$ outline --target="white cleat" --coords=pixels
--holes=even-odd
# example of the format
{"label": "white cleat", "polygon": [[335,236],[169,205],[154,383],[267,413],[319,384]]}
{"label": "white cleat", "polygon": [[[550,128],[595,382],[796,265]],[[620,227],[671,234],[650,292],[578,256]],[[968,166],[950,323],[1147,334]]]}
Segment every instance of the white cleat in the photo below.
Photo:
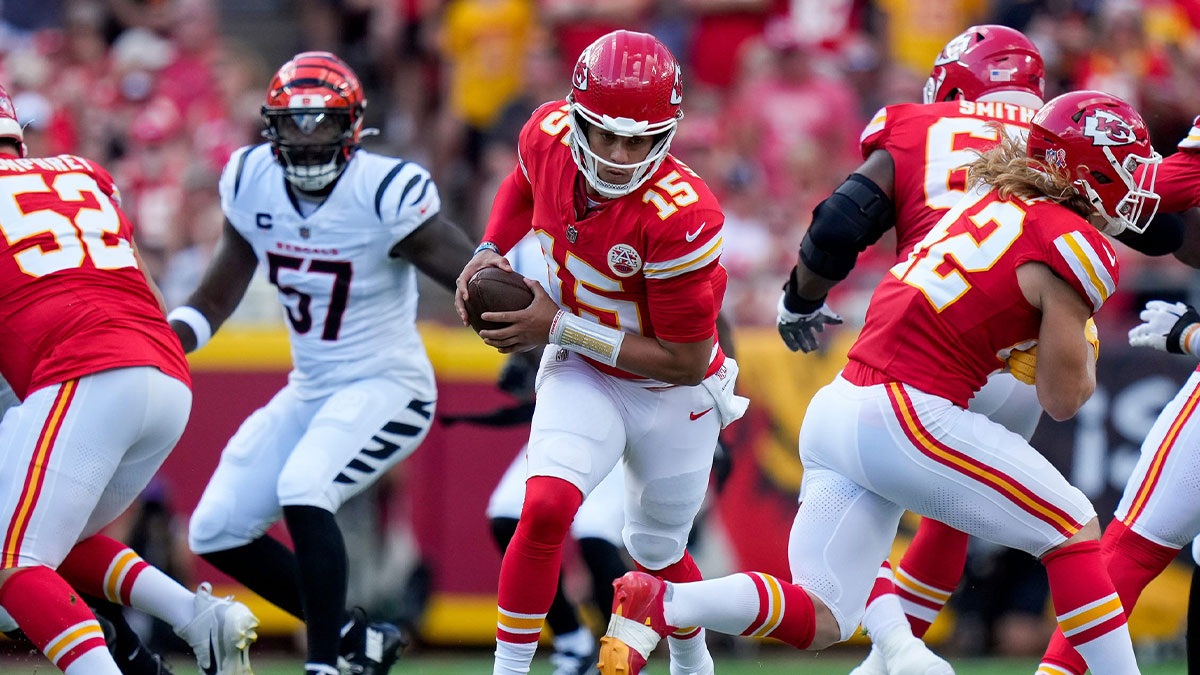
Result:
{"label": "white cleat", "polygon": [[954,675],[954,671],[950,664],[930,650],[921,639],[915,637],[903,642],[902,646],[885,655],[886,659],[886,675]]}
{"label": "white cleat", "polygon": [[197,589],[194,602],[195,611],[193,620],[175,632],[191,646],[202,675],[253,675],[248,656],[249,647],[257,638],[258,620],[246,606],[230,597],[214,598],[210,583],[204,582]]}
{"label": "white cleat", "polygon": [[868,655],[861,664],[851,671],[849,675],[888,675],[888,671],[884,657],[878,647],[872,645],[871,649]]}

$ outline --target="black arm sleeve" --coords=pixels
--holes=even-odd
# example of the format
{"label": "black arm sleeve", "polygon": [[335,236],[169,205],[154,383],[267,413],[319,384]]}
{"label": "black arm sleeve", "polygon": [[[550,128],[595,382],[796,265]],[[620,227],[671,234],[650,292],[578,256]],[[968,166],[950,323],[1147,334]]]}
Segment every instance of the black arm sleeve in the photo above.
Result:
{"label": "black arm sleeve", "polygon": [[814,209],[812,222],[801,244],[800,258],[809,269],[823,277],[835,281],[843,280],[854,267],[858,254],[877,241],[885,231],[894,226],[894,206],[892,201],[878,185],[862,174],[854,173]]}
{"label": "black arm sleeve", "polygon": [[1180,248],[1183,240],[1184,220],[1179,214],[1171,213],[1157,213],[1142,234],[1127,229],[1114,237],[1127,246],[1148,256],[1161,256],[1171,254]]}

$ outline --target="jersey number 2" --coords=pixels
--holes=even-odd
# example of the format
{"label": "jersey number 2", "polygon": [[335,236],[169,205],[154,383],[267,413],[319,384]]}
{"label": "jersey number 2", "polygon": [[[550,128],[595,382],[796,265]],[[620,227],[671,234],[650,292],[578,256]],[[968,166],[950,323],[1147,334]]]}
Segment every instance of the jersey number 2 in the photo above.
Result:
{"label": "jersey number 2", "polygon": [[[956,301],[972,287],[963,274],[984,271],[993,267],[1022,233],[1026,211],[1013,201],[993,201],[969,216],[963,217],[964,212],[956,209],[947,214],[922,242],[915,247],[906,260],[892,267],[890,272],[904,282],[920,290],[939,313]],[[971,203],[965,207],[970,208],[979,200],[968,197]],[[966,230],[951,234],[954,229]]]}

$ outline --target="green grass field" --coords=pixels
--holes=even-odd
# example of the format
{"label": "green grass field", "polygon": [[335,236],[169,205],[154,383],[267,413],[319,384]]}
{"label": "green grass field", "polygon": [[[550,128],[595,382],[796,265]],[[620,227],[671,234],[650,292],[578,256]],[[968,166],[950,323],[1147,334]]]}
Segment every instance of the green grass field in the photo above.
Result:
{"label": "green grass field", "polygon": [[[717,670],[720,675],[846,675],[862,658],[863,652],[851,649],[835,649],[820,653],[803,653],[780,649],[769,649],[748,657],[717,653]],[[443,651],[408,654],[392,671],[392,675],[483,675],[491,670],[491,655],[485,650]],[[1033,675],[1036,665],[1034,658],[1015,660],[987,659],[950,659],[958,675],[985,675],[1018,674]],[[30,657],[7,655],[0,663],[0,675],[50,675],[59,672],[39,657]],[[302,675],[301,659],[265,654],[254,658],[255,675]],[[1186,668],[1181,660],[1142,665],[1142,675],[1186,675]],[[198,672],[193,662],[180,654],[171,659],[175,675],[189,675]],[[667,671],[666,659],[656,655],[646,670],[647,675],[664,675]],[[530,675],[550,675],[551,667],[545,656],[540,653]]]}

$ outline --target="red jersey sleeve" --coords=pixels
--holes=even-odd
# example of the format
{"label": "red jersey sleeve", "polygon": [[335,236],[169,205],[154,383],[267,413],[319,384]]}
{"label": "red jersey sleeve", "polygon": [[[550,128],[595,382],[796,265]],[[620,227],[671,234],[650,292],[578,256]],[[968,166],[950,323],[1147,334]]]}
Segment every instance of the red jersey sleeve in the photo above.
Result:
{"label": "red jersey sleeve", "polygon": [[507,252],[530,231],[532,226],[534,203],[534,190],[531,179],[544,157],[548,135],[565,139],[564,131],[569,130],[569,114],[563,101],[554,101],[542,105],[533,113],[520,132],[518,140],[518,163],[514,170],[499,186],[484,232],[484,240],[495,242],[502,252]]}
{"label": "red jersey sleeve", "polygon": [[1162,161],[1158,168],[1154,190],[1161,196],[1159,210],[1166,213],[1177,213],[1200,205],[1200,132],[1193,128],[1193,134],[1198,138],[1193,149],[1185,149],[1184,142],[1180,142],[1180,150]]}
{"label": "red jersey sleeve", "polygon": [[1116,290],[1119,279],[1119,269],[1115,250],[1105,237],[1079,218],[1080,228],[1063,231],[1046,244],[1045,258],[1052,270],[1075,289],[1095,313]]}
{"label": "red jersey sleeve", "polygon": [[723,248],[723,215],[714,198],[701,181],[691,181],[697,192],[698,203],[680,210],[654,228],[648,228],[643,273],[646,280],[647,300],[655,336],[667,341],[684,343],[700,341],[715,336],[715,322],[722,303],[728,276],[718,262]]}
{"label": "red jersey sleeve", "polygon": [[860,146],[862,158],[867,159],[876,149],[884,149],[893,128],[889,121],[896,118],[897,110],[903,106],[887,106],[878,110],[863,130],[860,136]]}

